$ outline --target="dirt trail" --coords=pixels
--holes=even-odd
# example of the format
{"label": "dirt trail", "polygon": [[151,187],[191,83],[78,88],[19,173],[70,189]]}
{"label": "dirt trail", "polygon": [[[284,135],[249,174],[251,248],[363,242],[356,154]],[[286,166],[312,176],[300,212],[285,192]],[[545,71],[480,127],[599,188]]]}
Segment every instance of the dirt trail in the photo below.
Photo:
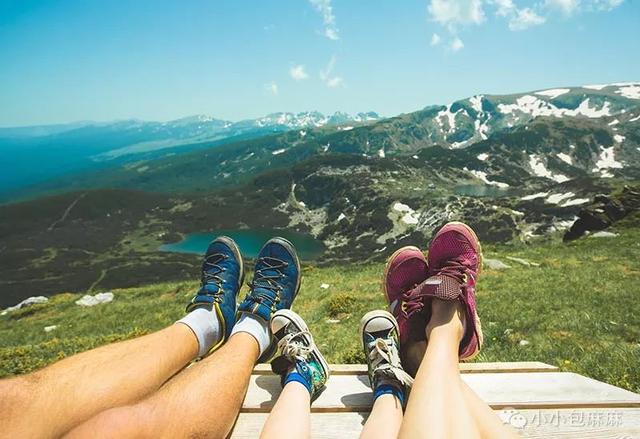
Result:
{"label": "dirt trail", "polygon": [[83,197],[87,195],[87,193],[85,192],[76,198],[66,209],[61,217],[50,225],[47,230],[50,231],[54,229],[57,225],[65,220],[73,208]]}

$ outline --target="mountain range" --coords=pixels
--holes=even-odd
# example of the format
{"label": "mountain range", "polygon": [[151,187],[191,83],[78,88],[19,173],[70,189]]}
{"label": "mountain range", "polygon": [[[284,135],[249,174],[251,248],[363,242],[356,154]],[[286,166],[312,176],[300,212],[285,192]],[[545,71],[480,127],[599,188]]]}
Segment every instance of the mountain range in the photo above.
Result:
{"label": "mountain range", "polygon": [[107,123],[81,122],[57,125],[9,128],[0,128],[0,150],[4,157],[5,172],[0,175],[0,199],[11,199],[24,187],[60,176],[83,171],[88,172],[122,165],[133,160],[148,160],[164,156],[178,154],[202,148],[208,148],[233,140],[250,139],[294,129],[304,129],[345,124],[358,124],[379,120],[380,116],[373,112],[351,115],[339,112],[326,116],[316,111],[296,113],[275,113],[256,119],[233,122],[202,115],[193,116],[166,122],[147,122],[136,120],[127,120]]}
{"label": "mountain range", "polygon": [[[381,259],[397,246],[427,241],[436,228],[449,220],[467,221],[485,242],[536,241],[570,227],[580,210],[597,194],[614,192],[640,179],[640,82],[550,89],[504,96],[482,95],[385,119],[373,114],[326,117],[316,113],[272,115],[265,124],[269,132],[249,131],[222,139],[205,140],[197,134],[185,136],[197,142],[140,152],[139,145],[159,140],[135,136],[134,122],[123,123],[128,128],[103,128],[113,136],[110,148],[86,153],[92,167],[69,172],[9,192],[9,198],[23,197],[24,201],[0,205],[0,276],[4,290],[17,294],[25,290],[46,294],[61,285],[73,290],[130,285],[147,281],[178,278],[198,264],[196,257],[158,252],[159,246],[194,232],[236,229],[288,229],[310,234],[327,248],[320,262]],[[172,129],[150,125],[140,133],[176,131],[182,123],[195,133],[208,123],[198,117],[171,122]],[[86,129],[76,127],[69,131],[52,133],[48,137],[63,136]],[[32,280],[31,270],[35,268],[45,273],[41,280]],[[224,127],[225,122],[211,120],[212,126]],[[126,143],[118,133],[129,133]]]}

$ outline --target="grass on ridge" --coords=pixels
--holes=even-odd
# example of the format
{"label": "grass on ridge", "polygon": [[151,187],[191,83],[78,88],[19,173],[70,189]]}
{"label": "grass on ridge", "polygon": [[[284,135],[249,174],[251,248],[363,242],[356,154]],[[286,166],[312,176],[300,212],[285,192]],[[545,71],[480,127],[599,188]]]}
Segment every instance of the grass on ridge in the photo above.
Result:
{"label": "grass on ridge", "polygon": [[[614,238],[586,238],[567,245],[555,239],[543,244],[531,245],[487,246],[484,257],[499,259],[513,267],[503,271],[486,270],[481,276],[478,289],[478,303],[486,343],[477,361],[542,361],[640,393],[640,302],[638,295],[640,282],[640,229],[628,227],[615,230],[621,235]],[[186,302],[198,285],[195,281],[167,283],[114,291],[115,299],[112,303],[85,309],[74,304],[80,294],[63,294],[55,296],[47,303],[0,316],[0,377],[30,372],[66,356],[114,341],[127,339],[159,329],[181,317]],[[369,310],[385,307],[379,283],[384,264],[376,263],[364,265],[356,263],[325,267],[304,266],[302,287],[293,307],[307,322],[321,349],[331,363],[364,362],[357,331],[360,317]],[[541,267],[526,267],[508,260],[505,256],[515,256],[539,263]],[[45,334],[44,326],[59,325],[54,331]],[[329,288],[320,288],[323,283],[329,284]]]}

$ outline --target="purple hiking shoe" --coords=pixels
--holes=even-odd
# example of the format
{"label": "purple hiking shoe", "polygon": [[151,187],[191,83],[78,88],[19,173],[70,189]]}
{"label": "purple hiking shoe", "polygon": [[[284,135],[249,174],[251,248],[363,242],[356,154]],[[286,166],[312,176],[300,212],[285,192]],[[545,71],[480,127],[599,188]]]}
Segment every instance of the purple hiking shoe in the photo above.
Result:
{"label": "purple hiking shoe", "polygon": [[433,298],[450,301],[459,300],[463,306],[465,315],[464,328],[464,334],[459,347],[459,360],[469,360],[475,357],[480,351],[483,341],[480,319],[477,313],[475,286],[482,267],[482,255],[480,243],[474,231],[468,225],[458,222],[452,222],[447,224],[438,231],[430,244],[428,256],[428,278],[418,286],[409,291],[403,296],[403,300],[411,304],[414,312],[423,308]]}
{"label": "purple hiking shoe", "polygon": [[[406,246],[394,252],[388,261],[385,270],[383,280],[383,290],[391,313],[395,318],[399,326],[400,344],[406,343],[410,339],[411,329],[412,325],[410,321],[414,313],[407,313],[408,305],[403,298],[406,292],[420,284],[427,278],[427,260],[423,254],[417,247],[411,246]],[[425,339],[423,324],[422,339]]]}

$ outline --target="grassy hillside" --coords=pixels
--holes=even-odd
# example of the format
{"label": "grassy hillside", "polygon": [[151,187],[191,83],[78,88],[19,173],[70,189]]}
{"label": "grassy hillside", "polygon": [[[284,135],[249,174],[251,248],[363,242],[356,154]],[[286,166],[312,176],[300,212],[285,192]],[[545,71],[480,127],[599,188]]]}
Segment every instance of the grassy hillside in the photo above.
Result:
{"label": "grassy hillside", "polygon": [[[497,258],[513,267],[503,271],[486,270],[480,280],[478,298],[486,343],[478,361],[512,361],[539,360],[635,391],[640,392],[640,304],[637,298],[640,275],[640,232],[630,220],[614,229],[620,236],[613,238],[586,238],[564,246],[557,237],[533,247],[520,244],[485,247],[485,257]],[[0,316],[0,376],[8,376],[32,371],[61,358],[106,343],[138,336],[170,324],[182,315],[183,306],[196,287],[196,282],[155,284],[139,288],[114,290],[115,299],[112,303],[84,309],[74,304],[80,295],[60,294],[47,303]],[[307,321],[321,348],[330,362],[363,362],[357,331],[359,319],[366,311],[385,306],[380,289],[381,263],[355,264],[325,267],[305,266],[302,288],[294,307]],[[538,263],[540,267],[526,267],[508,260],[507,256],[519,257]],[[45,333],[44,326],[59,325],[53,332]],[[324,283],[331,285],[326,290],[319,286]]]}

